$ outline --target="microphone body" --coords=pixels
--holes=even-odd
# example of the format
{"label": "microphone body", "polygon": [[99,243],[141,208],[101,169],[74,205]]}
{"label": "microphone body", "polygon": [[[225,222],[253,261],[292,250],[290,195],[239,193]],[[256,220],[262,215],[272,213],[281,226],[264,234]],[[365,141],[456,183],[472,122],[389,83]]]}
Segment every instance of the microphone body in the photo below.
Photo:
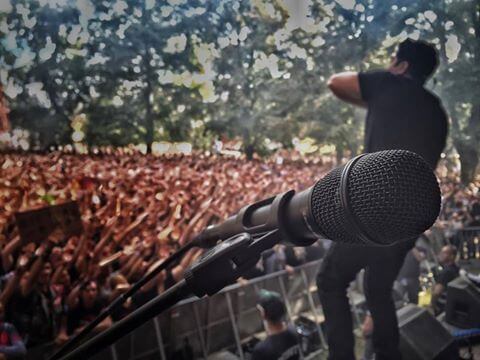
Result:
{"label": "microphone body", "polygon": [[334,169],[311,187],[298,193],[292,190],[246,206],[237,213],[221,223],[208,227],[194,239],[200,247],[210,247],[221,241],[244,232],[254,235],[261,235],[278,228],[281,240],[295,246],[308,246],[320,238],[325,238],[346,243],[368,245],[388,245],[418,236],[431,226],[439,215],[441,198],[438,182],[432,170],[422,157],[412,152],[404,150],[388,150],[358,156],[341,167]]}
{"label": "microphone body", "polygon": [[225,240],[240,233],[248,233],[254,235],[262,235],[273,230],[278,229],[283,241],[296,246],[309,246],[322,236],[307,225],[301,218],[300,208],[305,207],[305,214],[310,214],[305,206],[308,204],[308,196],[311,194],[306,190],[296,195],[294,189],[283,193],[257,202],[244,207],[236,214],[228,218],[220,224],[209,226],[198,235],[194,240],[202,247],[208,248],[213,246],[219,241]]}

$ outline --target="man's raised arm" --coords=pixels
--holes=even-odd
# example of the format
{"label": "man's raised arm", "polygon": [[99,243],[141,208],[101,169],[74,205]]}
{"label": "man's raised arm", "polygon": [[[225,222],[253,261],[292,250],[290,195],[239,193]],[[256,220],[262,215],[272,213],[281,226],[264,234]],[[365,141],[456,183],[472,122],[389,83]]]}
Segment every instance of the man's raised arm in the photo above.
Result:
{"label": "man's raised arm", "polygon": [[359,81],[359,77],[357,72],[342,72],[334,75],[330,77],[327,85],[334,95],[343,101],[356,105],[356,106],[367,107],[366,102],[362,100]]}

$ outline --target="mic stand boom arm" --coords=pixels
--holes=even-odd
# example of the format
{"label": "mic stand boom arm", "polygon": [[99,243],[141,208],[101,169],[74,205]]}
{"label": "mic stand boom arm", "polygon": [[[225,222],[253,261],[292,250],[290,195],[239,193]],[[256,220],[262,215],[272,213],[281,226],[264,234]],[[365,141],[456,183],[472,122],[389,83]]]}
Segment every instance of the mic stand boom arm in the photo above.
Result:
{"label": "mic stand boom arm", "polygon": [[208,251],[194,264],[185,272],[184,279],[157,297],[133,312],[129,315],[82,345],[62,358],[62,360],[71,360],[75,359],[82,360],[90,357],[135,329],[154,317],[167,310],[192,293],[199,297],[214,295],[226,286],[233,283],[248,270],[258,262],[263,251],[271,248],[280,241],[278,230],[273,230],[255,239],[249,233],[242,233],[227,239]]}

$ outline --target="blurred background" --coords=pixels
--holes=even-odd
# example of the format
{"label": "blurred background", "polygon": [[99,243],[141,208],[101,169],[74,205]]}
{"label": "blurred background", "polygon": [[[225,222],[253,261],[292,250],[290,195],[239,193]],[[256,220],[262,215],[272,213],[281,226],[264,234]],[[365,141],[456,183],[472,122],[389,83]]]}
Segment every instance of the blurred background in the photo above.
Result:
{"label": "blurred background", "polygon": [[[342,71],[364,71],[386,68],[397,44],[409,37],[434,43],[440,54],[440,67],[426,86],[441,98],[450,119],[448,143],[436,172],[442,188],[443,208],[437,223],[420,240],[420,305],[428,307],[442,246],[455,244],[464,268],[480,274],[480,4],[478,0],[248,0],[0,0],[0,201],[1,303],[8,321],[15,324],[32,358],[48,354],[77,332],[107,304],[206,225],[224,219],[248,203],[291,189],[299,190],[308,187],[334,167],[363,152],[365,111],[335,99],[327,87],[328,77]],[[186,303],[172,312],[172,317],[152,320],[149,330],[142,330],[102,355],[107,359],[198,358],[228,348],[243,359],[246,343],[263,326],[251,300],[259,287],[274,288],[283,295],[292,322],[302,316],[304,329],[315,337],[316,351],[325,357],[320,308],[314,283],[318,263],[330,244],[320,241],[311,251],[279,247],[264,257],[256,272],[219,296],[232,297]],[[55,237],[43,243],[21,238],[14,214],[71,201],[77,201],[84,230],[81,235]],[[192,250],[182,262],[160,276],[101,329],[107,327],[182,278],[183,272],[202,252]],[[352,288],[357,337],[363,339],[361,327],[367,315],[361,280]],[[49,293],[50,312],[35,305]],[[97,305],[72,313],[80,301]],[[38,320],[46,326],[32,327],[30,321]],[[305,344],[305,353],[316,353]]]}

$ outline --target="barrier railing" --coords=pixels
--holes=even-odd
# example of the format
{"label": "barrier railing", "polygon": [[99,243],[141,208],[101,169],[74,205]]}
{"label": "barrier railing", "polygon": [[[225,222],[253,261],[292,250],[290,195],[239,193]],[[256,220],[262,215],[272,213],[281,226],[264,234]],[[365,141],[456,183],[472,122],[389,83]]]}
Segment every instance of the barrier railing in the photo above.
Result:
{"label": "barrier railing", "polygon": [[[169,311],[153,319],[96,356],[94,359],[103,360],[141,360],[153,358],[165,360],[182,359],[182,352],[189,348],[195,357],[208,358],[213,354],[225,350],[235,353],[238,358],[244,360],[245,355],[241,346],[254,335],[263,331],[263,325],[257,309],[257,293],[261,288],[278,292],[286,303],[288,320],[293,321],[302,315],[310,319],[316,324],[318,340],[322,347],[326,349],[326,342],[321,325],[323,318],[316,290],[315,280],[321,261],[315,261],[296,268],[294,274],[290,275],[284,270],[250,280],[245,284],[234,284],[227,287],[213,297],[199,299],[191,298],[182,301]],[[189,358],[192,354],[188,354],[185,358]]]}
{"label": "barrier railing", "polygon": [[[264,337],[263,326],[260,315],[256,307],[258,290],[265,289],[278,292],[282,297],[287,307],[287,318],[291,324],[300,317],[316,328],[310,335],[314,337],[315,347],[320,346],[319,352],[327,348],[326,341],[321,324],[324,319],[317,292],[315,279],[321,264],[320,260],[296,267],[293,274],[281,271],[252,279],[245,283],[230,285],[214,296],[202,298],[191,297],[179,303],[167,312],[156,317],[91,358],[95,360],[144,360],[150,359],[175,360],[198,358],[207,359],[227,359],[224,350],[231,352],[232,359],[248,359],[242,347],[254,336]],[[350,299],[355,327],[359,327],[362,322],[362,309],[365,299],[358,281],[360,274],[349,289]],[[54,344],[44,347],[27,359],[46,360],[52,355]],[[181,354],[188,347],[192,353]],[[311,358],[314,353],[304,358]]]}
{"label": "barrier railing", "polygon": [[[326,340],[320,325],[323,317],[316,289],[315,279],[322,260],[296,267],[294,275],[281,271],[250,280],[245,284],[234,284],[227,287],[213,297],[199,299],[192,297],[181,302],[167,312],[155,318],[126,336],[93,358],[100,360],[112,360],[181,359],[181,349],[190,348],[194,356],[206,359],[222,350],[229,350],[236,353],[238,358],[245,360],[242,345],[250,338],[264,329],[256,307],[257,293],[262,288],[279,292],[286,303],[288,320],[292,322],[302,314],[306,314],[316,324],[319,343],[326,349]],[[467,227],[457,231],[456,238],[461,259],[480,258],[480,227]],[[350,298],[356,327],[362,323],[359,308],[364,301],[361,285]],[[52,351],[41,351],[46,355]]]}
{"label": "barrier railing", "polygon": [[478,227],[466,227],[457,231],[455,235],[459,252],[460,258],[465,260],[470,259],[480,259],[480,226]]}

